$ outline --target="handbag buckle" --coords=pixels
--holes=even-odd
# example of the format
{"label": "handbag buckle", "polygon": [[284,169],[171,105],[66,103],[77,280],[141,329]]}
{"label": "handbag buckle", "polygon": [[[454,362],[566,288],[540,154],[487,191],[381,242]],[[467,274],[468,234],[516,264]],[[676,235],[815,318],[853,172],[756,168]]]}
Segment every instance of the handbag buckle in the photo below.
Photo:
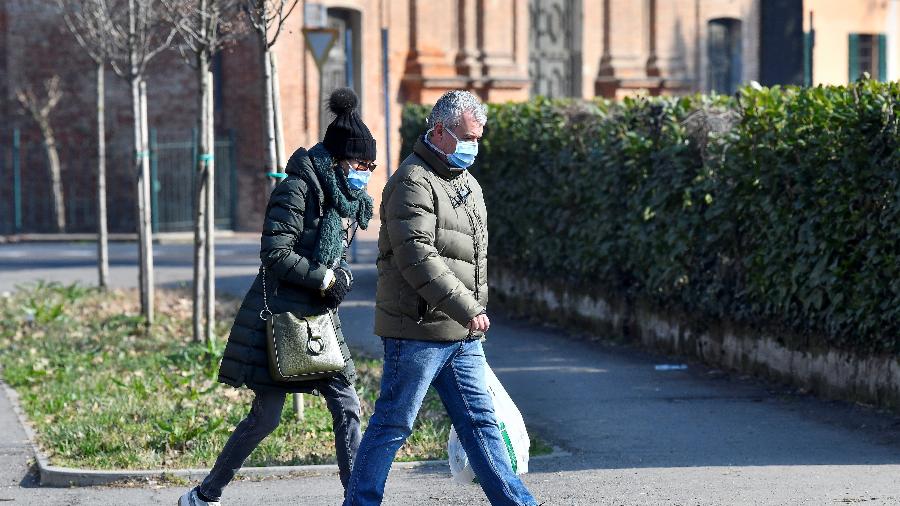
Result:
{"label": "handbag buckle", "polygon": [[269,317],[270,317],[274,314],[268,309],[264,309],[260,311],[259,315],[260,319],[264,321],[268,321]]}
{"label": "handbag buckle", "polygon": [[326,347],[325,341],[319,336],[311,336],[307,344],[307,348],[310,354],[314,355],[318,355],[324,352]]}

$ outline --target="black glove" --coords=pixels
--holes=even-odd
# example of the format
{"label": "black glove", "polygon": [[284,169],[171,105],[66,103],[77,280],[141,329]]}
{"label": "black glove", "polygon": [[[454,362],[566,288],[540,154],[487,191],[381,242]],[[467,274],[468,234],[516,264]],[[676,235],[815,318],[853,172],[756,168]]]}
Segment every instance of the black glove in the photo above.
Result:
{"label": "black glove", "polygon": [[326,306],[331,309],[336,309],[344,299],[351,289],[353,281],[351,273],[347,270],[343,268],[334,269],[335,280],[328,288],[323,291],[323,299]]}

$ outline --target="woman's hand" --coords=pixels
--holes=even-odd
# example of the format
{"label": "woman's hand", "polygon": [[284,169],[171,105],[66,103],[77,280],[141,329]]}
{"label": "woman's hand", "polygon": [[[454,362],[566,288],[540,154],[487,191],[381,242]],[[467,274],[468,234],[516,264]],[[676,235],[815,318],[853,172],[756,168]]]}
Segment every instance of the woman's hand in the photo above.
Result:
{"label": "woman's hand", "polygon": [[336,309],[351,290],[353,281],[352,276],[348,270],[340,268],[334,269],[334,280],[329,287],[324,290],[322,295],[326,306],[331,309]]}

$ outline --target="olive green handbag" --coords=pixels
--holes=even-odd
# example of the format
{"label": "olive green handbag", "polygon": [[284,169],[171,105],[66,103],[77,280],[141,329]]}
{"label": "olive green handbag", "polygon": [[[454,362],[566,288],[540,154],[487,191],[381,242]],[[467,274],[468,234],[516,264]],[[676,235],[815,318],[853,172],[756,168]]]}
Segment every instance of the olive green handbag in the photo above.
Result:
{"label": "olive green handbag", "polygon": [[333,315],[330,310],[318,315],[300,315],[292,312],[272,313],[268,306],[266,290],[266,273],[263,267],[262,276],[264,307],[259,317],[267,322],[266,328],[269,370],[272,379],[278,381],[299,381],[327,377],[342,371],[346,361],[339,343]]}

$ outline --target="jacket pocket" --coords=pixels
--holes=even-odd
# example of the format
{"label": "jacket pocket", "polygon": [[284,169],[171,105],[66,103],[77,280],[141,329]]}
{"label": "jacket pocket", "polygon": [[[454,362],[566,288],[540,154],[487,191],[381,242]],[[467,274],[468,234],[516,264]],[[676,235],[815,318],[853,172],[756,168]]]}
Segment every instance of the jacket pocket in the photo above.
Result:
{"label": "jacket pocket", "polygon": [[417,296],[417,312],[418,322],[421,323],[424,319],[428,311],[428,305],[424,298]]}
{"label": "jacket pocket", "polygon": [[408,318],[414,321],[419,321],[423,315],[419,312],[420,308],[420,302],[423,300],[416,292],[410,291],[401,294],[398,299],[398,308],[401,316]]}

